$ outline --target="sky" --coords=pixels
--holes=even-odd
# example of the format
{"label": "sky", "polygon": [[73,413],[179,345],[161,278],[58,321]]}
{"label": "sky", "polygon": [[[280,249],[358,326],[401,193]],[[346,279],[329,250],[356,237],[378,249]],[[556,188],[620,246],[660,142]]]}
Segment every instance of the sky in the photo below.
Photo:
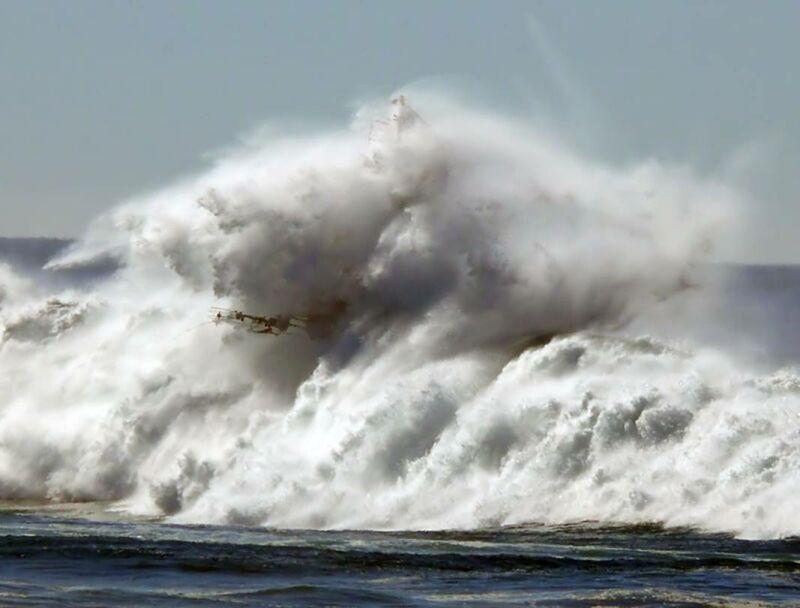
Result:
{"label": "sky", "polygon": [[130,197],[200,171],[211,163],[211,156],[266,123],[323,126],[346,125],[362,100],[384,97],[407,87],[429,86],[456,90],[471,103],[552,125],[584,154],[605,163],[622,165],[649,159],[690,166],[701,174],[725,176],[748,194],[747,230],[728,246],[729,257],[749,262],[800,262],[800,79],[796,63],[800,54],[800,2],[793,0],[662,1],[616,0],[603,1],[347,0],[235,1],[1,0],[0,19],[0,234],[7,236],[76,236],[96,214]]}

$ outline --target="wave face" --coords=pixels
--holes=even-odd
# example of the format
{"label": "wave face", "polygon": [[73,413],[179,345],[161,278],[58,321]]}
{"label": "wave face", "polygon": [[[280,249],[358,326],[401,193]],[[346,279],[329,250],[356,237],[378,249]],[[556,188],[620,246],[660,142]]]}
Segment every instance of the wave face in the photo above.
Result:
{"label": "wave face", "polygon": [[[63,501],[116,501],[116,508],[185,522],[220,522],[318,528],[465,528],[523,522],[654,521],[765,536],[797,533],[800,379],[787,370],[771,374],[749,373],[722,352],[640,335],[657,326],[701,291],[697,270],[737,195],[718,183],[651,162],[623,170],[593,164],[524,125],[439,101],[423,119],[397,101],[388,119],[317,137],[283,138],[230,155],[206,174],[125,204],[97,220],[82,239],[48,266],[62,271],[109,263],[114,273],[91,287],[51,290],[2,266],[0,377],[0,498]],[[211,305],[263,314],[316,315],[327,320],[324,333],[263,336],[207,321]]]}

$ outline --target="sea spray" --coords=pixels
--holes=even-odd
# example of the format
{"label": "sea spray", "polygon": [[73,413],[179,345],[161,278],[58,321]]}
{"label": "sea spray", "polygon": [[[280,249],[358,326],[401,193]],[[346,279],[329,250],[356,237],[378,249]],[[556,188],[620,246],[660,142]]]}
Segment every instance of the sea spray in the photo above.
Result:
{"label": "sea spray", "polygon": [[[422,119],[399,99],[385,120],[348,131],[301,138],[281,138],[222,160],[205,174],[121,206],[98,219],[79,243],[50,266],[69,269],[113,258],[117,271],[93,289],[37,293],[4,270],[0,356],[0,497],[76,501],[113,500],[120,509],[186,521],[302,527],[428,528],[581,520],[662,521],[764,536],[797,533],[791,517],[797,492],[798,379],[789,371],[766,376],[743,372],[723,354],[625,334],[633,320],[639,333],[654,310],[700,290],[698,271],[737,196],[722,184],[652,162],[620,170],[592,163],[520,123],[442,102]],[[325,335],[259,336],[207,321],[211,305],[264,314],[306,315],[333,311]]]}

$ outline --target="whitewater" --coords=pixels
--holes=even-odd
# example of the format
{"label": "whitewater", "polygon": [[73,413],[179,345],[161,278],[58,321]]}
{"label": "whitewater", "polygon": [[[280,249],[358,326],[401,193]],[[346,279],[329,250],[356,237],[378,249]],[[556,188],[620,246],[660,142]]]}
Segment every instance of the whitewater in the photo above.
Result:
{"label": "whitewater", "polygon": [[[114,273],[90,285],[54,286],[0,265],[0,501],[98,502],[114,512],[181,523],[211,523],[322,529],[467,529],[525,523],[654,522],[763,539],[800,534],[800,377],[794,369],[760,367],[692,334],[692,314],[714,295],[704,272],[742,197],[724,181],[651,160],[621,168],[594,162],[528,123],[430,98],[419,115],[399,98],[388,109],[368,105],[341,131],[257,139],[223,156],[205,173],[124,203],[95,220],[82,238],[48,265],[55,270],[111,263]],[[325,314],[330,321],[323,335],[260,336],[212,320],[213,305],[260,314]]]}

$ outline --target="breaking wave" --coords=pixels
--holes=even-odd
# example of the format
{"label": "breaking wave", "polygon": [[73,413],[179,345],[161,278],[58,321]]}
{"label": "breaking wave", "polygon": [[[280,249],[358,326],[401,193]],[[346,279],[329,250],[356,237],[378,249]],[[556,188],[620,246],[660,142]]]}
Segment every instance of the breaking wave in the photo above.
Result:
{"label": "breaking wave", "polygon": [[[350,130],[313,137],[283,137],[230,155],[205,174],[126,204],[95,221],[82,240],[50,264],[50,268],[71,269],[112,262],[113,273],[97,285],[53,290],[0,266],[0,498],[63,501],[114,501],[114,508],[186,522],[228,522],[290,527],[438,528],[584,520],[656,521],[763,537],[797,533],[800,379],[791,372],[749,373],[723,353],[646,335],[649,320],[702,292],[700,268],[736,195],[722,184],[653,161],[622,170],[592,163],[523,124],[439,101],[421,118],[400,98],[383,121],[365,111]],[[259,314],[315,315],[326,320],[325,331],[311,336],[299,329],[280,336],[253,335],[234,325],[207,322],[212,305]]]}

